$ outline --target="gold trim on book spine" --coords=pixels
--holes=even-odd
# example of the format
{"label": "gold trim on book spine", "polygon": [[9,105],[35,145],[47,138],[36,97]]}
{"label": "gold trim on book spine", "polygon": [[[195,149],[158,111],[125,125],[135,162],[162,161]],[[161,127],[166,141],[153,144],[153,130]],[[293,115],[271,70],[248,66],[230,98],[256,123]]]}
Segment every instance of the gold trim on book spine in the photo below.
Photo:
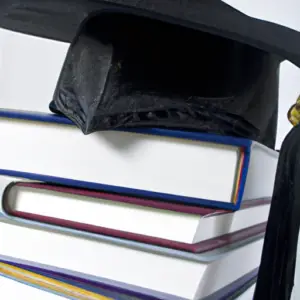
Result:
{"label": "gold trim on book spine", "polygon": [[243,167],[245,156],[245,152],[243,148],[240,148],[239,157],[235,175],[235,179],[234,184],[232,196],[232,203],[236,204],[238,197],[241,180]]}
{"label": "gold trim on book spine", "polygon": [[0,273],[9,277],[14,278],[24,283],[28,283],[33,285],[37,287],[41,287],[47,290],[51,291],[80,300],[112,300],[112,298],[106,297],[98,294],[63,282],[29,271],[4,263],[0,262]]}

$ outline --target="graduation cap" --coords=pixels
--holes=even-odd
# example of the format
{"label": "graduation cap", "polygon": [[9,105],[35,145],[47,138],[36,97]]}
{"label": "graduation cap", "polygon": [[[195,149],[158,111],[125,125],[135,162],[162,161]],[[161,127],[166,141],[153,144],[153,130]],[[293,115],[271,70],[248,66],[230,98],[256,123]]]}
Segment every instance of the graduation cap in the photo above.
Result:
{"label": "graduation cap", "polygon": [[[250,17],[218,0],[146,0],[142,1],[128,0],[102,1],[98,0],[28,1],[6,1],[0,4],[0,10],[5,12],[0,16],[0,26],[7,28],[71,43],[50,107],[52,111],[68,116],[86,135],[94,131],[123,127],[151,126],[195,130],[240,136],[258,140],[273,149],[275,143],[278,100],[278,64],[287,59],[300,68],[300,33],[289,28]],[[255,293],[254,300],[290,300],[294,277],[300,217],[300,188],[296,187],[300,176],[300,126],[296,125],[290,132],[283,143],[280,153],[272,203],[265,238],[263,253]]]}

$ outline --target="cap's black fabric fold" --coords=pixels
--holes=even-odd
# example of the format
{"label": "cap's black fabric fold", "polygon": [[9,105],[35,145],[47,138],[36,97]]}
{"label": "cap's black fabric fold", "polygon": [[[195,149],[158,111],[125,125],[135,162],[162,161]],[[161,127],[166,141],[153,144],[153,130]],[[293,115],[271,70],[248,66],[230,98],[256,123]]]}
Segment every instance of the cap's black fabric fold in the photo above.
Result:
{"label": "cap's black fabric fold", "polygon": [[114,13],[103,13],[86,20],[71,45],[64,64],[50,108],[53,112],[63,114],[72,120],[86,134],[101,130],[106,130],[121,127],[153,127],[174,128],[184,130],[194,130],[249,138],[260,141],[270,147],[274,147],[276,134],[278,91],[278,77],[279,59],[273,55],[247,45],[228,39],[207,33],[143,17]]}

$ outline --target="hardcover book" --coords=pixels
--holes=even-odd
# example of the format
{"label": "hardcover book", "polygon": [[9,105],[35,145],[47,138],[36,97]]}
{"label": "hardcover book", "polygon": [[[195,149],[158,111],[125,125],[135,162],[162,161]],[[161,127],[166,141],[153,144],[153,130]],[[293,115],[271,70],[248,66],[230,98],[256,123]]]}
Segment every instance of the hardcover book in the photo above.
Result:
{"label": "hardcover book", "polygon": [[0,174],[65,185],[130,195],[134,196],[178,203],[212,207],[230,210],[238,210],[244,200],[268,197],[272,195],[278,157],[278,153],[256,142],[246,139],[192,132],[157,129],[118,130],[99,132],[85,136],[74,126],[70,125],[68,120],[62,117],[50,116],[46,118],[35,115],[27,116],[29,120],[22,120],[18,114],[6,113],[6,117],[0,118],[0,139],[5,141],[0,158]]}

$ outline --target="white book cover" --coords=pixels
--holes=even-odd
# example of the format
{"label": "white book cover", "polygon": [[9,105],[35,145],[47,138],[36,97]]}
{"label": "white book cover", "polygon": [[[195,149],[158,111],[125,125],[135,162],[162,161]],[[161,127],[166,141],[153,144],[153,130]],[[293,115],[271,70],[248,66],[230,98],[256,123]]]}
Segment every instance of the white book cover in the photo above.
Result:
{"label": "white book cover", "polygon": [[[0,236],[1,240],[0,251],[1,255],[15,259],[24,260],[36,265],[46,265],[62,269],[102,278],[140,287],[188,299],[204,298],[223,288],[241,277],[258,268],[263,244],[262,238],[214,251],[209,255],[194,254],[168,249],[97,235],[76,235],[71,232],[62,234],[54,228],[38,228],[32,225],[21,225],[16,222],[0,222]],[[242,261],[245,263],[236,265],[236,261]],[[213,273],[214,281],[210,280]]]}
{"label": "white book cover", "polygon": [[77,230],[108,235],[181,250],[198,253],[206,252],[213,249],[226,246],[231,243],[244,240],[264,232],[270,208],[271,199],[267,198],[263,199],[244,201],[240,210],[234,212],[191,206],[156,201],[94,191],[57,186],[23,180],[18,178],[0,176],[0,197],[3,216],[9,219],[30,220],[39,224],[45,223]]}
{"label": "white book cover", "polygon": [[256,142],[240,138],[201,133],[159,129],[142,129],[99,132],[85,136],[74,126],[65,123],[66,118],[62,123],[57,123],[49,117],[40,121],[33,117],[29,120],[22,120],[17,118],[0,118],[0,140],[5,140],[0,159],[0,174],[47,182],[132,195],[141,197],[164,200],[195,205],[206,205],[218,208],[236,210],[240,207],[242,200],[256,199],[272,195],[278,157],[278,153]]}

